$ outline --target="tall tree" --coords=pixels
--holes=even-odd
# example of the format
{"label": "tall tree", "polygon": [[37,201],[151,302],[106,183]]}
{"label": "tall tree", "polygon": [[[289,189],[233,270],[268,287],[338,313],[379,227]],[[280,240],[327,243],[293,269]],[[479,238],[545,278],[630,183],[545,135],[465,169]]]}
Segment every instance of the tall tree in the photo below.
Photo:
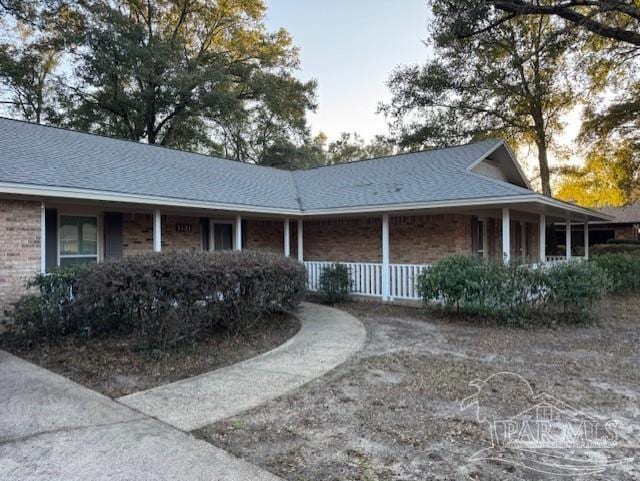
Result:
{"label": "tall tree", "polygon": [[558,198],[588,207],[620,206],[628,203],[637,193],[639,186],[633,175],[634,169],[630,169],[628,164],[633,161],[632,151],[628,149],[609,149],[606,145],[602,145],[588,153],[584,166],[578,167],[571,167],[562,169],[557,194]]}
{"label": "tall tree", "polygon": [[83,130],[174,147],[223,154],[241,160],[263,162],[270,147],[286,141],[302,143],[308,135],[305,117],[308,110],[315,108],[315,82],[299,82],[292,74],[298,65],[298,53],[286,31],[268,32],[264,25],[265,7],[262,0],[150,0],[143,2],[128,0],[95,0],[82,5],[85,24],[82,49],[73,62],[74,76],[63,88],[58,123]]}
{"label": "tall tree", "polygon": [[[586,167],[594,166],[593,158],[610,158],[612,163],[611,169],[597,169],[596,177],[606,172],[616,172],[626,180],[620,187],[627,202],[632,202],[638,199],[637,185],[640,180],[640,84],[638,77],[640,66],[640,4],[636,1],[592,0],[469,0],[465,18],[453,28],[459,36],[464,37],[484,32],[519,18],[533,18],[552,17],[560,21],[564,29],[574,31],[573,41],[579,53],[576,57],[575,74],[582,80],[583,101],[586,106],[581,134],[578,140],[582,151],[586,153]],[[565,175],[564,186],[569,182],[574,190],[579,186],[585,188],[585,179],[592,178],[582,169],[581,174],[574,172],[568,181]],[[487,13],[495,10],[500,13],[491,15],[492,21],[479,24],[480,28],[468,29],[468,24],[477,25],[478,19],[486,17]],[[619,169],[627,169],[623,174]]]}
{"label": "tall tree", "polygon": [[394,150],[392,142],[383,136],[379,135],[375,136],[370,142],[366,142],[360,135],[356,133],[342,132],[337,139],[328,144],[326,156],[327,156],[326,163],[335,164],[348,162],[393,154]]}
{"label": "tall tree", "polygon": [[65,4],[52,2],[7,2],[3,8],[5,15],[0,22],[4,32],[3,37],[0,41],[0,104],[13,114],[33,122],[40,123],[53,114],[55,99],[54,77],[64,53],[73,49],[81,21],[77,11]]}
{"label": "tall tree", "polygon": [[426,147],[458,143],[472,139],[500,136],[517,145],[534,145],[537,149],[541,186],[544,194],[551,195],[548,153],[554,146],[554,138],[563,129],[562,116],[575,105],[577,98],[569,80],[567,60],[571,36],[551,17],[527,17],[497,23],[495,10],[485,8],[484,15],[478,16],[471,9],[477,0],[432,0],[433,21],[432,34],[435,58],[424,65],[399,68],[392,75],[389,81],[392,97],[391,103],[380,107],[389,120],[391,128],[402,146]]}
{"label": "tall tree", "polygon": [[553,15],[594,34],[612,40],[640,46],[640,4],[636,1],[614,0],[549,0],[545,1],[533,0],[478,0],[477,11],[481,11],[483,6],[490,5],[506,13],[492,21],[492,25],[497,25],[518,16],[535,15]]}

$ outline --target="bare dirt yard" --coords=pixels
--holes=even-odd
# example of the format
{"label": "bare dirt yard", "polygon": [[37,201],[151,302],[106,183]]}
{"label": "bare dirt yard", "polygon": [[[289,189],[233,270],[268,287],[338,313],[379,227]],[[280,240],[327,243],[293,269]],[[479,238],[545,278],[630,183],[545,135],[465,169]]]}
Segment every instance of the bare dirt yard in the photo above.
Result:
{"label": "bare dirt yard", "polygon": [[[253,410],[198,431],[194,434],[290,481],[299,480],[337,481],[352,480],[491,480],[566,479],[640,480],[640,298],[631,295],[609,299],[600,309],[596,321],[588,325],[515,328],[486,324],[434,314],[416,308],[357,303],[338,305],[363,321],[369,333],[365,348],[347,363],[291,394]],[[540,392],[549,393],[552,406],[562,416],[571,418],[567,423],[580,422],[580,416],[600,422],[613,421],[614,444],[598,449],[554,449],[531,454],[498,446],[490,451],[492,460],[469,461],[473,454],[492,445],[487,421],[514,417],[540,400]],[[604,463],[620,463],[605,468]]]}
{"label": "bare dirt yard", "polygon": [[243,333],[223,332],[163,351],[140,348],[140,340],[133,335],[110,335],[85,339],[77,336],[70,336],[43,340],[33,344],[16,343],[9,338],[0,336],[0,348],[73,380],[110,397],[122,396],[224,367],[258,355],[279,346],[295,334],[300,328],[299,320],[287,315],[277,315],[267,319]]}

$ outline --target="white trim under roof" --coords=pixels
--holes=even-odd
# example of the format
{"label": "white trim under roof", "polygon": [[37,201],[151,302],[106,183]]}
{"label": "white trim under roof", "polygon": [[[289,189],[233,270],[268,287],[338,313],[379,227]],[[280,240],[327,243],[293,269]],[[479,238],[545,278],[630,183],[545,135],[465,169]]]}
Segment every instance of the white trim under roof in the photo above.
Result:
{"label": "white trim under roof", "polygon": [[326,215],[335,215],[417,210],[454,207],[497,206],[520,204],[532,202],[574,213],[594,220],[610,220],[615,217],[592,210],[544,196],[533,191],[529,194],[518,194],[510,196],[457,199],[439,201],[339,207],[307,210],[261,207],[239,204],[229,204],[183,199],[92,190],[5,183],[0,183],[0,193],[40,197],[47,197],[140,204],[152,206],[162,206],[194,208],[258,214],[292,215],[304,217]]}

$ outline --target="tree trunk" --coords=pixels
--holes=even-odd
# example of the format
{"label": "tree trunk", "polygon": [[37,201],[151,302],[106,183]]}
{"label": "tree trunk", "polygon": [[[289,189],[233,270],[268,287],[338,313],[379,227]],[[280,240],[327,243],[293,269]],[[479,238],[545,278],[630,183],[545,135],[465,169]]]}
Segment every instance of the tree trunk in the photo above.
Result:
{"label": "tree trunk", "polygon": [[546,140],[540,138],[537,142],[539,167],[541,183],[542,187],[542,193],[547,196],[552,196],[550,184],[550,177],[548,161]]}

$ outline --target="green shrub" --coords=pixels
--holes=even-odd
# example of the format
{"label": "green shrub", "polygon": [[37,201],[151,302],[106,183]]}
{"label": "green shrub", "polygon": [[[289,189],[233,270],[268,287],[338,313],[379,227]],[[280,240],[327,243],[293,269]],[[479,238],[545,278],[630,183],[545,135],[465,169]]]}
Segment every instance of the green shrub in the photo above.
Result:
{"label": "green shrub", "polygon": [[345,301],[349,296],[351,289],[351,276],[350,269],[344,264],[337,263],[326,267],[321,272],[319,281],[320,289],[328,303],[333,304]]}
{"label": "green shrub", "polygon": [[609,254],[594,256],[593,262],[607,272],[612,282],[613,289],[618,290],[623,290],[632,289],[640,287],[640,256],[619,253],[617,254]]}
{"label": "green shrub", "polygon": [[610,254],[629,254],[631,255],[640,256],[640,245],[636,244],[624,243],[608,243],[604,244],[597,244],[590,247],[590,254],[592,257]]}
{"label": "green shrub", "polygon": [[605,242],[608,244],[616,244],[635,245],[640,245],[640,240],[630,239],[609,239]]}
{"label": "green shrub", "polygon": [[590,310],[593,306],[594,301],[599,300],[611,291],[612,285],[611,280],[606,271],[593,262],[575,261],[571,262],[565,262],[551,266],[546,272],[548,292],[548,301],[551,307],[559,307],[562,314],[570,316],[570,319],[582,320],[590,317]]}
{"label": "green shrub", "polygon": [[529,269],[522,265],[514,264],[506,266],[500,263],[489,263],[469,257],[456,255],[445,258],[420,275],[417,282],[418,291],[425,302],[442,302],[446,308],[495,317],[509,317],[513,319],[523,317],[539,302],[545,290],[544,274],[538,270]]}
{"label": "green shrub", "polygon": [[249,329],[270,313],[295,308],[304,293],[306,282],[306,273],[303,266],[292,259],[266,253],[225,251],[221,252],[177,252],[149,253],[106,261],[81,270],[75,280],[74,302],[63,301],[61,318],[75,320],[70,325],[80,326],[92,334],[121,331],[136,333],[148,347],[165,348],[182,341],[206,335],[216,329]]}
{"label": "green shrub", "polygon": [[69,307],[73,301],[76,290],[75,285],[84,268],[80,266],[71,266],[56,269],[46,274],[38,274],[27,283],[27,288],[33,290],[37,289],[38,294],[28,294],[18,301],[12,314],[15,328],[21,336],[30,337],[49,337],[67,334],[77,330],[78,326],[74,317],[70,314]]}
{"label": "green shrub", "polygon": [[588,318],[588,308],[610,290],[611,282],[605,270],[593,263],[579,261],[564,263],[548,268],[535,268],[527,265],[489,263],[463,256],[452,256],[444,259],[422,273],[418,279],[418,290],[424,302],[429,303],[440,302],[445,308],[515,322],[520,322],[542,315],[555,315],[561,312],[565,319],[580,320]]}

